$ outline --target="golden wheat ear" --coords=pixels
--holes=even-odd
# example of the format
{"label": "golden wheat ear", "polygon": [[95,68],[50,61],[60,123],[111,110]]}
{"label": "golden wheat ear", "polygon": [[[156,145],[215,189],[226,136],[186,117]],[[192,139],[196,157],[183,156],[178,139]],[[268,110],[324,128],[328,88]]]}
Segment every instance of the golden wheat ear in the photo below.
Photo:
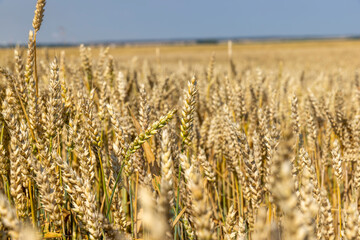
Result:
{"label": "golden wheat ear", "polygon": [[46,0],[38,0],[36,6],[35,12],[32,25],[36,33],[37,32],[39,31],[43,20],[45,8]]}

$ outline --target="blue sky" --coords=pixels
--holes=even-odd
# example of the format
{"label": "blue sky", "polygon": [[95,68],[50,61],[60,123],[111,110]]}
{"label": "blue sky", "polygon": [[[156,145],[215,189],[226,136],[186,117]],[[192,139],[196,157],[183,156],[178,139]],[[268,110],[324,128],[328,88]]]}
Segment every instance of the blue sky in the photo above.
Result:
{"label": "blue sky", "polygon": [[[192,38],[262,36],[284,35],[289,36],[318,35],[360,35],[360,0],[217,0],[48,0],[45,12],[45,19],[38,36],[38,41],[44,43],[76,43],[108,40],[112,41],[121,40],[132,40]],[[25,43],[31,26],[36,0],[0,0],[0,44],[9,43]]]}

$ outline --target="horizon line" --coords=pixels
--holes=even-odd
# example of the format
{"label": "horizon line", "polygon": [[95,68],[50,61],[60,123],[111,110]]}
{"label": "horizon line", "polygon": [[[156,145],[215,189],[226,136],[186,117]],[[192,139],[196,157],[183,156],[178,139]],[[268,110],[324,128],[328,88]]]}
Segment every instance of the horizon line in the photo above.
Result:
{"label": "horizon line", "polygon": [[[136,45],[159,44],[218,44],[230,41],[237,43],[260,42],[285,41],[296,41],[303,40],[301,41],[314,40],[355,40],[360,39],[360,34],[343,34],[321,35],[310,34],[306,35],[274,35],[254,36],[232,37],[219,37],[181,38],[145,39],[112,40],[85,41],[83,42],[70,42],[38,43],[37,46],[42,47],[69,47],[78,46],[82,44],[87,45],[95,46],[104,45]],[[16,43],[0,43],[0,48],[9,48],[19,46],[23,47],[28,45],[25,43],[18,44]]]}

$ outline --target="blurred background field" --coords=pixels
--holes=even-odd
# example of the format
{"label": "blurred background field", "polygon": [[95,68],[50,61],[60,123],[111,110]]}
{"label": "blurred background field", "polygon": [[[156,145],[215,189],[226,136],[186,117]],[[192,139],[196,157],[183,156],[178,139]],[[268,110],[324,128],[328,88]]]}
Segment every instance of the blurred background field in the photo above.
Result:
{"label": "blurred background field", "polygon": [[[251,42],[239,43],[232,43],[233,59],[243,67],[248,66],[258,66],[271,69],[278,66],[279,62],[283,63],[285,69],[296,69],[305,68],[311,70],[319,70],[324,67],[339,68],[354,70],[360,66],[355,60],[360,58],[360,41],[356,40],[310,40],[288,41]],[[164,67],[170,64],[185,62],[197,65],[201,65],[208,62],[210,57],[214,52],[217,62],[220,64],[228,60],[228,44],[225,42],[217,44],[162,44],[126,45],[122,46],[110,45],[109,53],[117,60],[126,61],[132,61],[135,59],[148,60],[150,61],[158,59],[159,54],[161,62]],[[65,51],[67,57],[71,59],[79,56],[79,47],[39,47],[39,55],[48,58],[59,56],[61,51]],[[13,54],[13,48],[0,48],[1,57],[0,61],[12,60]],[[92,56],[98,56],[101,46],[91,46],[92,50]]]}

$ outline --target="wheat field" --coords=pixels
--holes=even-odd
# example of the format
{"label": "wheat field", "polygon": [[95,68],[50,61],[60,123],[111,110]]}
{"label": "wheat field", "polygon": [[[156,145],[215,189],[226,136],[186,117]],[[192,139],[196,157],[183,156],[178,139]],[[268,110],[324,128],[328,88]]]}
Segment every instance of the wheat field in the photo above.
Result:
{"label": "wheat field", "polygon": [[43,239],[175,239],[299,240],[326,239],[360,239],[359,193],[360,189],[360,81],[359,76],[360,42],[353,40],[330,40],[279,42],[222,43],[214,45],[192,45],[86,46],[63,48],[36,48],[36,42],[44,14],[45,0],[38,0],[27,46],[0,50],[0,239],[38,240]]}

